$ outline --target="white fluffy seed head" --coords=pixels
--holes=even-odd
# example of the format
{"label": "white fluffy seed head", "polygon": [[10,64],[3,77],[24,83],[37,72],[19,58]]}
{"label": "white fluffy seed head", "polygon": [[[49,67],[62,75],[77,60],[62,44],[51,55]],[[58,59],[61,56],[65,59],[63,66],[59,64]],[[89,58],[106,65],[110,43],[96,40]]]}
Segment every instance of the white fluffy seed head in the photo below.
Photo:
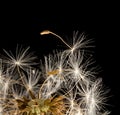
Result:
{"label": "white fluffy seed head", "polygon": [[[42,100],[49,99],[58,96],[63,96],[64,98],[63,102],[66,108],[67,108],[64,113],[61,114],[66,115],[108,115],[109,113],[103,109],[106,98],[105,96],[106,94],[102,88],[102,84],[101,79],[96,79],[96,77],[95,76],[93,80],[93,73],[94,67],[92,68],[88,68],[88,66],[92,63],[89,55],[85,56],[84,49],[87,48],[92,47],[87,44],[91,43],[91,40],[87,40],[83,34],[79,36],[78,32],[74,33],[73,40],[72,44],[67,43],[59,36],[47,30],[42,32],[41,31],[41,35],[48,34],[52,34],[60,38],[63,42],[65,44],[69,47],[69,48],[70,49],[59,52],[58,51],[45,57],[44,64],[42,64],[40,68],[34,67],[31,66],[37,64],[34,62],[35,56],[28,52],[29,47],[26,49],[16,49],[16,53],[14,56],[12,52],[8,52],[4,50],[7,55],[7,57],[2,59],[2,63],[0,67],[0,90],[1,90],[0,95],[0,115],[3,114],[8,114],[10,111],[13,115],[13,110],[16,115],[19,114],[20,109],[19,108],[17,104],[15,103],[17,99],[19,99],[23,101],[25,98],[25,101],[37,99],[37,100],[41,99]],[[55,100],[51,100],[52,104]],[[29,108],[23,110],[26,110],[31,107],[27,107]],[[1,84],[2,84],[2,88],[1,88]],[[26,106],[22,103],[25,106],[21,106],[23,107]],[[12,71],[15,70],[15,72]]]}

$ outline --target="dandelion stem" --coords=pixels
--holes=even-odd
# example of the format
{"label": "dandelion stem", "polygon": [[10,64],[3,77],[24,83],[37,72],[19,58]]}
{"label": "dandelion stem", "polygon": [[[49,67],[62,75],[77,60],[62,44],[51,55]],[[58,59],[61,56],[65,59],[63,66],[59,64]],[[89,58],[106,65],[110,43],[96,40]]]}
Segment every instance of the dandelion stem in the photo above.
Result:
{"label": "dandelion stem", "polygon": [[45,30],[41,32],[40,31],[40,35],[51,34],[57,37],[58,38],[67,46],[72,50],[72,47],[65,42],[62,38],[63,37],[61,37],[53,32],[49,31],[50,30]]}

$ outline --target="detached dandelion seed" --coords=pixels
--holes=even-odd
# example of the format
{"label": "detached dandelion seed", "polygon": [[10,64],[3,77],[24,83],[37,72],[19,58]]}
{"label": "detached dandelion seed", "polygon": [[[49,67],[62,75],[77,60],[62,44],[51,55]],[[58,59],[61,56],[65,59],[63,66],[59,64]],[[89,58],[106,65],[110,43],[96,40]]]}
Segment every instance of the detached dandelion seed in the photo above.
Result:
{"label": "detached dandelion seed", "polygon": [[42,35],[48,34],[51,34],[57,37],[58,38],[67,46],[72,50],[72,47],[65,42],[61,37],[53,32],[49,31],[50,30],[46,30],[40,33]]}
{"label": "detached dandelion seed", "polygon": [[[82,35],[78,36],[78,32],[73,34],[73,44],[68,43],[60,36],[55,33],[48,30],[40,32],[40,35],[52,34],[61,40],[61,42],[69,48],[60,52],[58,51],[45,57],[44,64],[41,64],[40,68],[36,65],[35,61],[36,57],[31,53],[29,51],[29,46],[25,49],[17,47],[15,54],[11,52],[4,50],[6,56],[3,56],[0,60],[0,115],[107,115],[111,113],[104,108],[106,101],[106,97],[107,93],[102,88],[102,84],[101,79],[97,79],[93,73],[96,73],[95,68],[88,68],[89,65],[92,64],[90,57],[90,55],[84,55],[84,49],[90,47],[91,40],[89,40]],[[94,80],[93,78],[94,75]]]}

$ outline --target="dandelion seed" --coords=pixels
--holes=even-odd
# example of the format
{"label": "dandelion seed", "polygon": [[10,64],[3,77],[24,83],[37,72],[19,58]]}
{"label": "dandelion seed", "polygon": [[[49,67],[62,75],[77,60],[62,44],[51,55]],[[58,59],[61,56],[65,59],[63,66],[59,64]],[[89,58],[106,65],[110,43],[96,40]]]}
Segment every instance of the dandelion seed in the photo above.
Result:
{"label": "dandelion seed", "polygon": [[[72,52],[76,50],[76,51],[80,49],[80,51],[86,51],[85,50],[86,48],[95,47],[93,45],[89,45],[93,43],[93,40],[91,39],[86,39],[86,37],[84,33],[83,33],[79,35],[79,34],[78,30],[77,32],[74,31],[73,35],[73,39],[71,40],[73,40],[71,44],[73,45],[71,45],[72,47]],[[83,49],[84,50],[82,50],[82,49]]]}
{"label": "dandelion seed", "polygon": [[[24,77],[25,79],[24,78],[25,82],[29,88],[30,90],[37,91],[39,88],[40,87],[39,84],[38,85],[41,75],[41,74],[38,70],[34,70],[34,74],[33,71],[30,69],[28,72],[27,70],[28,78]],[[36,92],[35,91],[35,93],[36,93]]]}
{"label": "dandelion seed", "polygon": [[46,30],[40,33],[42,35],[47,34],[51,34],[57,37],[67,46],[72,50],[72,47],[67,44],[63,39],[61,39],[63,38],[58,35],[50,31]]}
{"label": "dandelion seed", "polygon": [[23,86],[16,84],[15,85],[14,84],[12,88],[13,96],[15,99],[21,99],[22,96],[23,98],[26,94],[25,89]]}
{"label": "dandelion seed", "polygon": [[12,52],[10,52],[10,53],[5,50],[4,51],[7,55],[8,56],[3,58],[3,63],[6,63],[7,65],[9,70],[13,70],[17,67],[18,67],[24,70],[27,68],[28,68],[33,65],[36,65],[36,63],[34,62],[36,58],[33,54],[28,52],[28,51],[30,47],[28,47],[25,49],[19,48],[18,45],[16,49],[16,53],[14,56]]}

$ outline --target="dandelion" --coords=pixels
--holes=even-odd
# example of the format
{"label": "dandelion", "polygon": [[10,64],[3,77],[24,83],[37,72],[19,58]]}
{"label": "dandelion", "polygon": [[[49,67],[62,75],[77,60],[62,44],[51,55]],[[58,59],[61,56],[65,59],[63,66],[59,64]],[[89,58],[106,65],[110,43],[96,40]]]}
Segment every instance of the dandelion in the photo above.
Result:
{"label": "dandelion", "polygon": [[4,52],[5,52],[7,56],[4,56],[3,61],[3,63],[7,64],[8,68],[7,66],[7,69],[13,71],[16,67],[20,68],[24,70],[25,68],[29,68],[31,65],[35,65],[37,63],[34,62],[36,58],[37,57],[32,54],[34,53],[30,53],[27,51],[31,48],[29,47],[28,47],[25,49],[21,48],[23,47],[18,47],[18,45],[16,49],[16,54],[15,55],[10,51],[11,52],[7,52],[4,48]]}
{"label": "dandelion", "polygon": [[6,55],[5,57],[3,56],[0,60],[0,115],[107,115],[110,113],[105,109],[107,92],[102,87],[102,82],[101,78],[96,78],[94,73],[96,73],[96,67],[89,66],[93,63],[92,57],[89,54],[85,56],[85,49],[90,47],[91,40],[87,40],[83,34],[79,36],[78,32],[73,34],[73,43],[69,44],[61,37],[53,32],[49,31],[50,30],[45,30],[40,33],[41,35],[50,34],[54,35],[62,41],[68,48],[68,49],[58,52],[60,51],[52,52],[54,53],[44,57],[44,63],[41,64],[40,67],[36,67],[35,62],[36,57],[33,54],[29,52],[29,46],[25,49],[16,47],[16,53],[9,52],[5,50],[4,51]]}

